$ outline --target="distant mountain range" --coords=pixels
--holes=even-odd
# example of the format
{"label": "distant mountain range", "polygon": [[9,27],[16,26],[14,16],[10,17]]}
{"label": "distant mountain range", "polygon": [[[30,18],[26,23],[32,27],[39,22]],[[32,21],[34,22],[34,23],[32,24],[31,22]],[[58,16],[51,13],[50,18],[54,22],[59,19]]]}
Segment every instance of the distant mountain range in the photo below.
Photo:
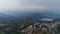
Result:
{"label": "distant mountain range", "polygon": [[13,14],[15,15],[9,15],[0,13],[0,23],[3,22],[10,22],[11,20],[15,20],[16,22],[21,19],[27,18],[31,18],[31,17],[36,19],[49,18],[55,19],[60,18],[60,15],[58,13],[50,11],[41,11],[35,10],[37,11],[30,10],[25,12],[22,11],[22,14],[21,12],[17,12]]}

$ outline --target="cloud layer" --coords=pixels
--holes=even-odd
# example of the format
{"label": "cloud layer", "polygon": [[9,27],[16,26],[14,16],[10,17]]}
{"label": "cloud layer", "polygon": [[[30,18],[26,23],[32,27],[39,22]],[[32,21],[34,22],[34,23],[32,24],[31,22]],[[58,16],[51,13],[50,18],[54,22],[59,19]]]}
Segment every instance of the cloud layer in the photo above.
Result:
{"label": "cloud layer", "polygon": [[25,10],[32,9],[40,9],[38,10],[47,9],[59,9],[60,7],[60,3],[59,5],[60,1],[59,3],[60,0],[0,0],[0,10],[22,10],[27,9]]}
{"label": "cloud layer", "polygon": [[45,9],[46,7],[42,5],[35,5],[34,2],[36,1],[30,0],[0,0],[0,10],[18,10],[31,9]]}

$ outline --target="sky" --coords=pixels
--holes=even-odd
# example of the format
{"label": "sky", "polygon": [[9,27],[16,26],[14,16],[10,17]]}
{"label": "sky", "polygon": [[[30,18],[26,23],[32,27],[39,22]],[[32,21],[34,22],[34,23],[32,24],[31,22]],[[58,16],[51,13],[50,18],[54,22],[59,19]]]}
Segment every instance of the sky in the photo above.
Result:
{"label": "sky", "polygon": [[59,10],[60,8],[60,0],[0,0],[0,12],[7,10],[7,11],[12,10],[32,10],[30,9],[34,10],[32,9],[36,10],[38,9],[41,10],[47,10],[45,9],[54,10]]}
{"label": "sky", "polygon": [[0,9],[3,10],[3,9],[8,10],[16,10],[14,9],[18,10],[31,9],[35,9],[39,8],[40,9],[44,9],[45,7],[41,5],[37,5],[34,3],[38,3],[34,0],[0,0]]}

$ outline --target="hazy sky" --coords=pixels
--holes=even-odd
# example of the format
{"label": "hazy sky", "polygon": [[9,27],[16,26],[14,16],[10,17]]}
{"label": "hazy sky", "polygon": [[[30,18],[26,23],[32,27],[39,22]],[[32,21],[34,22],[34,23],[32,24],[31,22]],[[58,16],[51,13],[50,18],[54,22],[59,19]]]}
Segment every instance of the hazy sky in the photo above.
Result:
{"label": "hazy sky", "polygon": [[29,9],[36,9],[34,10],[38,9],[41,10],[48,9],[55,10],[60,9],[60,0],[0,0],[0,10],[29,10],[27,9],[31,10]]}

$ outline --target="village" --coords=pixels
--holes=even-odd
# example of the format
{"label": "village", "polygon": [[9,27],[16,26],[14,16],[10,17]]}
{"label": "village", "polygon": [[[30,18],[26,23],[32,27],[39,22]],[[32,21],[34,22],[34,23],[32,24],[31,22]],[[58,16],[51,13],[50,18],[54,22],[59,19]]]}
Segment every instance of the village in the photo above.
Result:
{"label": "village", "polygon": [[[42,21],[39,20],[39,21],[34,19],[28,19],[28,20],[26,20],[24,19],[24,20],[20,21],[25,24],[22,25],[18,23],[10,23],[3,26],[0,26],[0,32],[1,34],[60,34],[60,21],[59,20],[55,22],[52,22],[52,19],[47,19],[45,20],[45,19],[42,19]],[[47,22],[47,21],[51,21],[51,22]],[[30,22],[32,22],[30,23]],[[25,23],[26,22],[26,23]],[[52,22],[52,23],[51,22]]]}

